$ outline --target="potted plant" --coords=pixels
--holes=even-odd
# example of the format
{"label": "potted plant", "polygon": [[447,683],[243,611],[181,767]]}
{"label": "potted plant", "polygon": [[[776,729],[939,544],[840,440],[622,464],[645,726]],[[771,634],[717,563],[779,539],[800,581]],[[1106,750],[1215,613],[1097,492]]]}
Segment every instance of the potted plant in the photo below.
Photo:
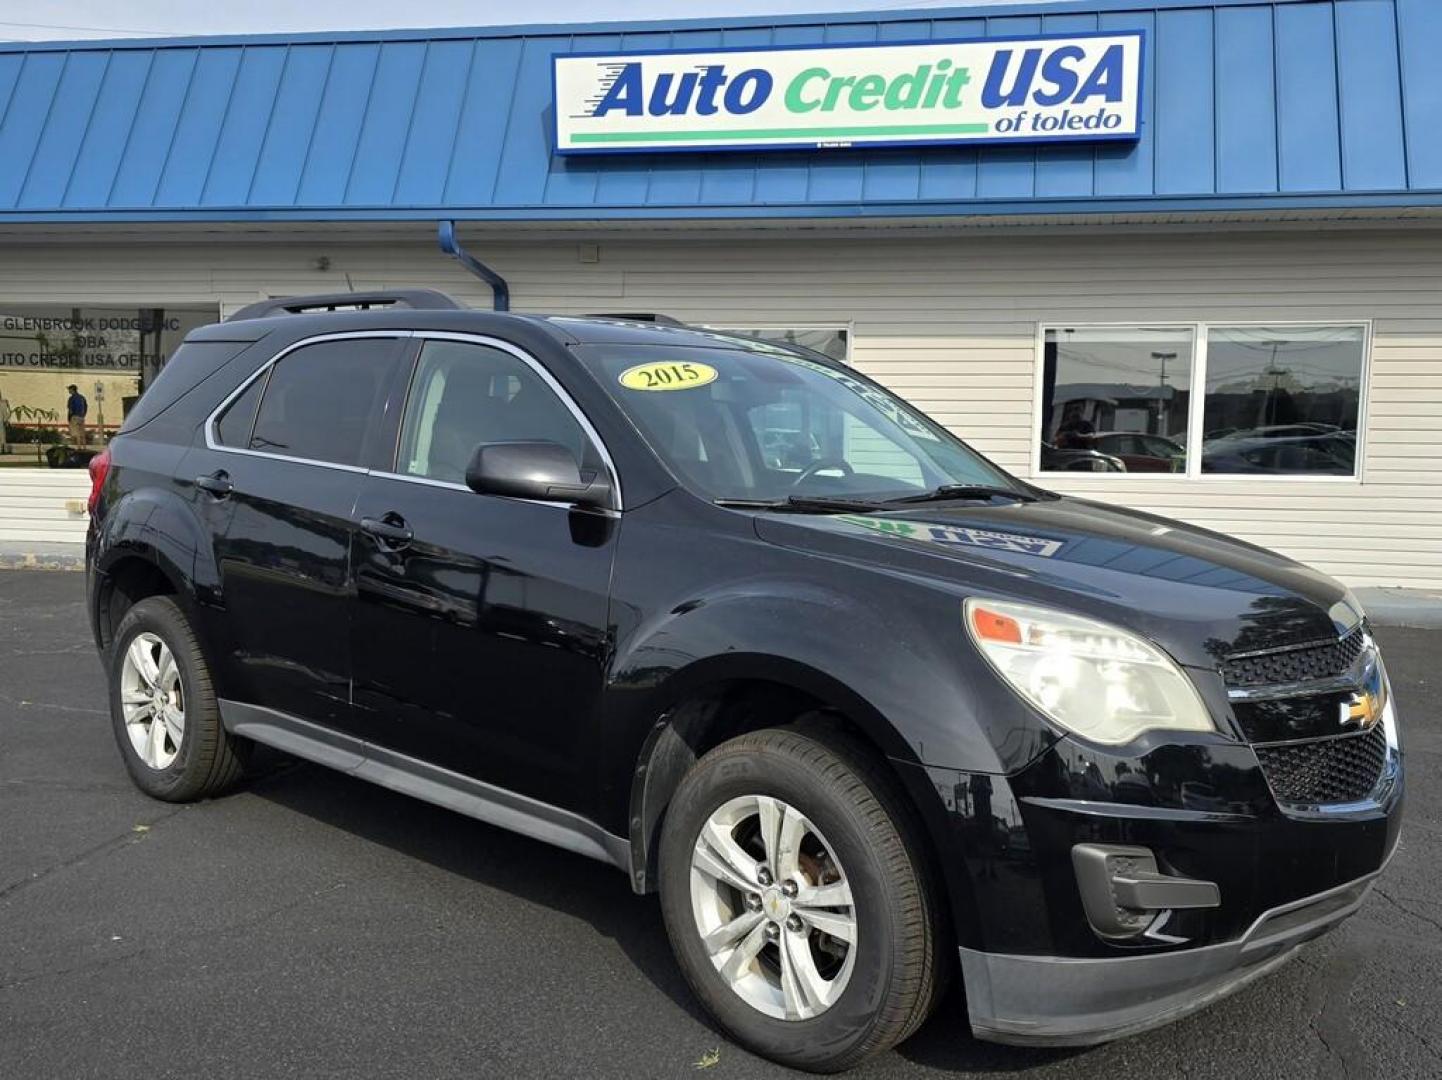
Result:
{"label": "potted plant", "polygon": [[37,464],[43,463],[44,459],[41,448],[44,429],[44,424],[58,422],[58,413],[52,409],[45,409],[35,406],[18,405],[13,407],[11,411],[12,422],[30,422],[34,424],[34,440],[37,457]]}

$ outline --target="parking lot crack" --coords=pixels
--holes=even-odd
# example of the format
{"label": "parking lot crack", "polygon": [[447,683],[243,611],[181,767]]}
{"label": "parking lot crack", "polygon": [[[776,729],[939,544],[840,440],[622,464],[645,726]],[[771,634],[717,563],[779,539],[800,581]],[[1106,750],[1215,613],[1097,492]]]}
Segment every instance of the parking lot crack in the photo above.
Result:
{"label": "parking lot crack", "polygon": [[63,871],[79,866],[93,859],[104,857],[142,840],[153,827],[183,812],[184,807],[178,807],[148,821],[138,823],[131,830],[76,853],[60,861],[33,873],[28,877],[0,887],[0,903],[6,902],[22,891],[40,883]]}
{"label": "parking lot crack", "polygon": [[139,948],[129,952],[95,961],[37,972],[0,985],[0,992],[12,991],[45,979],[58,978],[83,972],[90,972],[134,960],[143,956],[149,952],[149,948]]}
{"label": "parking lot crack", "polygon": [[1414,1038],[1430,1053],[1442,1061],[1442,1046],[1439,1046],[1425,1034],[1408,1024],[1404,1023],[1399,1019],[1397,1012],[1394,1008],[1384,1013],[1377,1013],[1388,1023]]}
{"label": "parking lot crack", "polygon": [[1404,903],[1398,898],[1385,891],[1380,886],[1373,891],[1379,896],[1399,911],[1431,926],[1439,931],[1442,931],[1442,920],[1433,917],[1418,911]]}
{"label": "parking lot crack", "polygon": [[1312,1016],[1309,1022],[1309,1028],[1321,1043],[1328,1055],[1336,1061],[1341,1069],[1344,1079],[1350,1075],[1346,1061],[1342,1056],[1332,1045],[1318,1023],[1322,1014],[1322,1010]]}
{"label": "parking lot crack", "polygon": [[283,903],[278,904],[220,928],[222,932],[249,929],[267,922],[276,917],[297,909],[347,887],[352,883],[348,880],[340,880],[308,891]]}
{"label": "parking lot crack", "polygon": [[1349,995],[1362,969],[1362,956],[1357,950],[1343,948],[1320,964],[1305,964],[1317,974],[1311,982],[1313,1010],[1308,1020],[1308,1028],[1316,1037],[1330,1058],[1334,1059],[1344,1078],[1365,1074],[1366,1057],[1351,1023]]}
{"label": "parking lot crack", "polygon": [[27,710],[38,709],[101,716],[108,715],[107,710],[50,702],[37,701],[0,695],[0,704],[9,705],[18,710]]}
{"label": "parking lot crack", "polygon": [[[230,933],[250,930],[278,916],[296,909],[352,884],[348,879],[330,883],[241,919],[217,927],[180,935],[166,942],[163,951],[172,952],[189,941],[210,938],[217,933]],[[154,945],[146,945],[121,954],[67,966],[37,971],[5,983],[0,983],[0,992],[10,991],[44,980],[91,972],[144,957],[158,951]]]}

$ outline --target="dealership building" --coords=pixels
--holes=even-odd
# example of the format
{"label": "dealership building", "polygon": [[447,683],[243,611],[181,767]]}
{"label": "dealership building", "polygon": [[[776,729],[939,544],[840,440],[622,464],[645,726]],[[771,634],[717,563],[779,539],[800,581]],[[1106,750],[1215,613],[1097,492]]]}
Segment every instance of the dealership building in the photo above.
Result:
{"label": "dealership building", "polygon": [[[45,548],[83,540],[88,479],[77,463],[109,437],[188,330],[269,296],[434,286],[482,309],[497,302],[491,287],[437,249],[437,223],[453,221],[467,248],[507,281],[513,311],[650,315],[806,343],[834,355],[907,397],[1009,470],[1056,490],[1183,519],[1282,551],[1356,584],[1442,589],[1442,5],[1435,0],[1098,1],[696,21],[0,45],[0,491],[0,546]],[[72,425],[72,384],[86,415]]]}

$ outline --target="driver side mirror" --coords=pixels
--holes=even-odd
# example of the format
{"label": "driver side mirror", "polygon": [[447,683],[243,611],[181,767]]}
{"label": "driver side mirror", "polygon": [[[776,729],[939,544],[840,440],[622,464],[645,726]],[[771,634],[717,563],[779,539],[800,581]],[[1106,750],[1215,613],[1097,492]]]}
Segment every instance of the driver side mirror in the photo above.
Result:
{"label": "driver side mirror", "polygon": [[610,483],[603,471],[583,476],[579,465],[569,449],[555,442],[543,441],[484,443],[476,448],[466,472],[466,485],[478,493],[604,509],[611,505]]}

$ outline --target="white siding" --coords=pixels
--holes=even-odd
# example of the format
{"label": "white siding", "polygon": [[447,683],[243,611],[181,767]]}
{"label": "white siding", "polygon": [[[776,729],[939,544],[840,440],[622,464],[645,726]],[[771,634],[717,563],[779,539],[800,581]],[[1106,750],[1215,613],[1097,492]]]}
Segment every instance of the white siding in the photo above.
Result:
{"label": "white siding", "polygon": [[[1276,232],[1079,232],[932,235],[891,231],[850,238],[813,238],[800,228],[738,236],[597,233],[575,238],[484,240],[477,229],[469,242],[510,280],[516,309],[554,312],[659,311],[687,320],[725,325],[840,324],[853,327],[852,360],[1017,473],[1029,473],[1034,432],[1037,325],[1046,322],[1372,321],[1374,337],[1361,480],[1232,480],[1076,475],[1045,480],[1048,486],[1178,517],[1276,548],[1354,583],[1442,588],[1442,244],[1436,231],[1415,229]],[[489,306],[489,291],[439,255],[417,227],[416,237],[251,240],[231,233],[200,243],[8,245],[0,276],[0,301],[176,302],[220,299],[228,310],[264,295],[434,284],[480,306]],[[53,491],[33,479],[0,475],[0,538],[81,536],[84,521],[40,504],[83,495],[83,473]],[[599,262],[581,263],[576,240],[599,242]]]}
{"label": "white siding", "polygon": [[63,542],[80,542],[84,540],[87,517],[84,507],[91,486],[84,470],[25,469],[8,467],[0,471],[0,543],[20,541]]}

